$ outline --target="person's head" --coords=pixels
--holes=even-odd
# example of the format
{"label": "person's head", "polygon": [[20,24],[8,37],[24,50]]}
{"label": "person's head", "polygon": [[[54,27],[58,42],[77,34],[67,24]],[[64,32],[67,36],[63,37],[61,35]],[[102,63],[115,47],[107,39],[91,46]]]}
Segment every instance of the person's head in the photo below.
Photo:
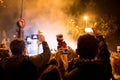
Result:
{"label": "person's head", "polygon": [[26,46],[25,48],[25,43],[23,39],[17,38],[18,39],[13,39],[15,40],[11,41],[10,46],[11,51],[13,55],[20,55],[25,54]]}
{"label": "person's head", "polygon": [[57,41],[59,42],[63,41],[63,34],[57,34],[56,37]]}
{"label": "person's head", "polygon": [[38,30],[38,34],[41,34],[43,32],[40,30]]}
{"label": "person's head", "polygon": [[76,51],[79,56],[80,56],[80,58],[88,59],[92,59],[97,55],[98,51],[98,42],[96,38],[92,35],[88,34],[84,34],[86,35],[83,35],[78,38],[77,47]]}

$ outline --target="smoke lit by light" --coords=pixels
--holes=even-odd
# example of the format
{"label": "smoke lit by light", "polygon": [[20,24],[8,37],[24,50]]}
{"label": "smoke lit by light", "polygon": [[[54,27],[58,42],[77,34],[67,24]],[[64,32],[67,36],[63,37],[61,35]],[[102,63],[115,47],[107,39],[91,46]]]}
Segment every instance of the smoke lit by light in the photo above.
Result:
{"label": "smoke lit by light", "polygon": [[[69,13],[66,13],[68,9],[71,5],[73,5],[74,0],[46,0],[24,0],[24,3],[22,16],[25,20],[26,21],[26,25],[24,29],[24,38],[26,38],[26,36],[31,36],[33,34],[37,34],[37,31],[40,30],[44,33],[46,40],[48,43],[51,49],[56,49],[57,47],[56,35],[60,33],[63,34],[65,40],[68,46],[72,46],[70,47],[74,49],[76,48],[76,41],[73,39],[76,37],[71,37],[71,35],[78,35],[76,34],[80,31],[76,30],[73,30],[73,29],[75,26],[75,21],[72,20],[72,23],[71,21],[74,17],[69,15]],[[9,37],[11,35],[12,35],[12,39],[14,34],[15,36],[17,29],[16,31],[17,26],[16,23],[21,14],[21,1],[23,0],[11,0],[7,1],[3,0],[0,0],[0,3],[2,3],[7,7],[3,9],[0,16],[1,17],[0,22],[0,26],[1,30],[5,29],[6,27],[6,31],[9,36],[6,37]],[[1,28],[4,27],[5,25],[5,28]],[[80,28],[77,26],[76,26],[76,27]],[[8,24],[5,23],[7,22]],[[11,34],[9,34],[10,32]]]}
{"label": "smoke lit by light", "polygon": [[28,3],[29,2],[25,1],[25,6],[23,7],[25,7],[24,11],[23,15],[24,13],[24,18],[25,18],[27,22],[26,26],[24,30],[25,30],[25,36],[33,34],[36,34],[38,30],[40,30],[44,33],[46,40],[48,43],[51,49],[56,49],[57,47],[56,35],[60,33],[64,35],[64,39],[68,45],[69,46],[70,46],[75,49],[75,44],[74,39],[73,41],[67,33],[68,31],[66,27],[67,27],[66,23],[69,18],[68,16],[70,15],[66,14],[65,13],[65,9],[73,3],[69,1],[70,2],[63,0],[48,0],[46,4],[46,0],[36,0],[38,1],[34,0],[36,1],[32,1]]}

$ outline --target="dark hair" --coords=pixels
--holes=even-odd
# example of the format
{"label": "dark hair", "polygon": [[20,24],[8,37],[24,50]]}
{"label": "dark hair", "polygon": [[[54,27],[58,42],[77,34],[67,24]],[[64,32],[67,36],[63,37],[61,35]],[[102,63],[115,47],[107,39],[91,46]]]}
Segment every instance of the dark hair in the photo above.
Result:
{"label": "dark hair", "polygon": [[57,34],[56,37],[58,42],[62,42],[63,40],[63,34]]}
{"label": "dark hair", "polygon": [[63,38],[63,34],[57,34],[56,37]]}
{"label": "dark hair", "polygon": [[77,43],[77,49],[78,53],[80,56],[80,58],[83,58],[92,59],[97,55],[98,51],[98,41],[97,40],[93,35],[89,34],[85,34],[85,35],[80,36]]}
{"label": "dark hair", "polygon": [[24,40],[23,40],[19,38],[18,38],[14,40],[10,43],[10,48],[13,55],[15,55],[22,54],[22,53],[25,48],[25,44]]}

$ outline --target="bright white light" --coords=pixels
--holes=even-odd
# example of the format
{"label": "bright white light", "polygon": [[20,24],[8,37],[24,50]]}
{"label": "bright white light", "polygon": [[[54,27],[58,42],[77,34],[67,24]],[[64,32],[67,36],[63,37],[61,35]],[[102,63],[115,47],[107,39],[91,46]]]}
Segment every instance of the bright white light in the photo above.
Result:
{"label": "bright white light", "polygon": [[13,38],[16,38],[16,35],[13,35]]}
{"label": "bright white light", "polygon": [[27,39],[27,42],[31,42],[31,38],[29,36]]}
{"label": "bright white light", "polygon": [[88,16],[84,16],[84,20],[88,20]]}
{"label": "bright white light", "polygon": [[93,32],[92,28],[85,28],[85,32],[88,33],[93,33]]}
{"label": "bright white light", "polygon": [[30,36],[27,36],[26,38],[27,44],[31,44],[31,40],[32,41]]}

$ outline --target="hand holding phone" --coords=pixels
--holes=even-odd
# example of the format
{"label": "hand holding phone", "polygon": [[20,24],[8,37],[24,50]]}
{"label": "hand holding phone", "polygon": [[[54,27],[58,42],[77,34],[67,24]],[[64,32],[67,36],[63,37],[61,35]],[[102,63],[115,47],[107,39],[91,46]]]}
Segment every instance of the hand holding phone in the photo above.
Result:
{"label": "hand holding phone", "polygon": [[63,48],[62,53],[63,54],[69,54],[70,52],[66,49],[64,50]]}

